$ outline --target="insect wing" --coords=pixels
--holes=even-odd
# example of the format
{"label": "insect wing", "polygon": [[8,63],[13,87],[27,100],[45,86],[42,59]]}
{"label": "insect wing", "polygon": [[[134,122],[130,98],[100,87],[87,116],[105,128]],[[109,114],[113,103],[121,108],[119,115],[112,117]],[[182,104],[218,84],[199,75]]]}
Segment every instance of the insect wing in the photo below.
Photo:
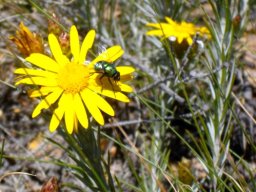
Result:
{"label": "insect wing", "polygon": [[100,57],[104,60],[102,61],[107,61],[108,57],[108,55],[106,47],[102,45],[99,45],[98,48],[99,57]]}

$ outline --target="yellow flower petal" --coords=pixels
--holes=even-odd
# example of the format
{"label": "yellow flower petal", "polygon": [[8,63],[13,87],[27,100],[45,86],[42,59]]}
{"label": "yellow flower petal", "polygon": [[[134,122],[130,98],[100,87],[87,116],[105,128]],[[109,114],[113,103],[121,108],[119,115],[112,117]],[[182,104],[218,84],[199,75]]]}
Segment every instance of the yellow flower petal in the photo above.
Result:
{"label": "yellow flower petal", "polygon": [[176,25],[176,23],[169,17],[165,17],[166,21],[170,24],[172,25]]}
{"label": "yellow flower petal", "polygon": [[71,94],[65,94],[64,92],[63,96],[64,96],[66,101],[65,101],[64,105],[65,111],[65,122],[66,128],[69,134],[72,134],[74,127],[75,114],[74,111],[74,102],[73,95]]}
{"label": "yellow flower petal", "polygon": [[113,109],[109,103],[104,99],[96,93],[95,92],[91,92],[92,100],[92,102],[96,102],[95,103],[98,107],[99,108],[103,111],[111,116],[114,116],[115,113]]}
{"label": "yellow flower petal", "polygon": [[36,97],[41,97],[47,95],[52,92],[57,91],[55,90],[59,89],[59,87],[43,87],[38,90],[34,90],[29,92],[29,97],[33,98]]}
{"label": "yellow flower petal", "polygon": [[55,61],[49,57],[45,55],[38,53],[34,53],[32,54],[28,57],[26,58],[26,62],[27,61],[37,66],[46,70],[52,71],[53,72],[58,72],[59,68],[59,64]]}
{"label": "yellow flower petal", "polygon": [[79,37],[78,32],[75,26],[73,25],[70,30],[70,46],[71,52],[73,56],[73,62],[78,62],[79,60],[80,48]]}
{"label": "yellow flower petal", "polygon": [[63,107],[59,106],[61,107],[55,109],[53,112],[52,118],[51,119],[49,127],[50,132],[54,132],[57,128],[59,126],[60,122],[63,117],[64,113],[64,111]]}
{"label": "yellow flower petal", "polygon": [[98,55],[97,58],[92,61],[89,65],[90,67],[95,66],[93,65],[100,61],[106,61],[110,63],[114,62],[116,60],[123,55],[124,52],[120,45],[116,45],[114,46],[113,46],[109,48],[105,51]]}
{"label": "yellow flower petal", "polygon": [[120,87],[122,92],[126,92],[129,93],[133,92],[133,88],[130,86],[126,84],[120,83],[119,81],[119,87]]}
{"label": "yellow flower petal", "polygon": [[65,110],[64,106],[63,108],[65,101],[65,97],[61,97],[59,101],[58,106],[53,112],[52,118],[51,119],[49,128],[50,132],[52,132],[56,130],[59,125],[61,120],[63,117]]}
{"label": "yellow flower petal", "polygon": [[98,110],[97,104],[93,97],[93,95],[94,95],[92,91],[88,89],[85,89],[85,90],[81,92],[81,95],[84,102],[88,110],[93,117],[100,125],[104,125],[104,120],[102,114],[99,109]]}
{"label": "yellow flower petal", "polygon": [[190,37],[189,38],[188,36],[187,41],[190,46],[193,42],[193,39]]}
{"label": "yellow flower petal", "polygon": [[53,55],[55,59],[60,66],[64,66],[65,64],[69,62],[68,58],[64,55],[63,54],[59,43],[58,40],[55,35],[51,34],[49,34],[48,39],[50,48]]}
{"label": "yellow flower petal", "polygon": [[85,61],[88,50],[92,47],[95,37],[95,35],[96,35],[94,30],[90,30],[87,34],[86,37],[85,37],[81,47],[79,58],[79,63],[84,63],[84,61]]}
{"label": "yellow flower petal", "polygon": [[42,109],[48,109],[52,104],[56,102],[56,101],[60,96],[62,94],[63,90],[59,89],[51,93],[47,96],[37,105],[32,114],[32,118],[33,118],[39,115],[40,114]]}
{"label": "yellow flower petal", "polygon": [[100,91],[97,90],[98,93],[105,96],[118,100],[124,102],[128,102],[130,101],[128,97],[122,93],[120,92],[114,92],[113,90],[103,89],[104,90]]}
{"label": "yellow flower petal", "polygon": [[146,26],[150,27],[154,27],[159,29],[162,28],[163,23],[147,23]]}
{"label": "yellow flower petal", "polygon": [[113,46],[106,50],[106,54],[108,59],[106,60],[111,63],[118,59],[119,58],[124,54],[124,50],[120,47],[122,46],[117,45],[115,46]]}
{"label": "yellow flower petal", "polygon": [[178,36],[178,42],[179,44],[183,41],[184,37],[180,36]]}
{"label": "yellow flower petal", "polygon": [[162,30],[151,30],[147,32],[146,35],[157,36],[163,36],[164,34]]}
{"label": "yellow flower petal", "polygon": [[77,117],[75,113],[75,108],[74,111],[74,122],[73,131],[77,132],[78,130],[78,121]]}
{"label": "yellow flower petal", "polygon": [[133,75],[131,74],[126,74],[128,75],[123,75],[120,77],[120,81],[119,82],[123,83],[124,82],[129,81],[133,79]]}
{"label": "yellow flower petal", "polygon": [[104,90],[109,90],[113,92],[118,92],[122,91],[127,92],[132,92],[133,89],[130,86],[123,83],[124,82],[131,80],[134,77],[130,74],[123,75],[120,77],[120,81],[115,82],[112,78],[106,77],[106,76],[100,79],[101,75],[102,74],[97,74],[97,77],[94,77],[94,79],[90,81],[94,81],[94,84],[88,86],[89,89],[94,91],[98,93],[100,93]]}
{"label": "yellow flower petal", "polygon": [[129,66],[118,66],[116,67],[117,71],[119,71],[121,76],[124,75],[130,74],[134,72],[135,70],[133,67]]}
{"label": "yellow flower petal", "polygon": [[175,31],[175,28],[169,24],[165,23],[148,23],[147,26],[157,28],[153,30],[156,31],[154,30],[159,31],[161,31],[163,33],[169,33],[167,32],[172,33]]}
{"label": "yellow flower petal", "polygon": [[25,78],[20,80],[15,83],[15,85],[24,84],[36,85],[47,86],[57,86],[57,82],[56,79],[51,78],[37,77],[28,77],[30,78]]}
{"label": "yellow flower petal", "polygon": [[83,103],[79,94],[76,94],[74,97],[74,107],[78,120],[80,123],[84,128],[88,128],[88,118],[86,113],[84,104]]}
{"label": "yellow flower petal", "polygon": [[56,77],[56,73],[50,72],[51,71],[46,71],[35,69],[23,68],[19,68],[15,70],[14,73],[17,74],[22,74],[26,75],[39,76],[48,78],[52,78]]}
{"label": "yellow flower petal", "polygon": [[113,79],[106,76],[105,75],[102,79],[101,76],[102,76],[101,74],[97,74],[98,76],[93,80],[95,81],[93,85],[89,85],[88,88],[96,92],[96,90],[100,90],[99,91],[103,89],[106,89],[114,91],[114,90],[116,91],[120,91],[120,89],[117,83]]}

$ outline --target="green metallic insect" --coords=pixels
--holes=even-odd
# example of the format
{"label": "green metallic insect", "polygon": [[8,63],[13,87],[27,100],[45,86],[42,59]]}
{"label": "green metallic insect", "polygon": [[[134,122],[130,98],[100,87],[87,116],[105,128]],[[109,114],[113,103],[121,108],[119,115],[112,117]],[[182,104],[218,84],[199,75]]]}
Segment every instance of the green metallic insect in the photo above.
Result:
{"label": "green metallic insect", "polygon": [[[101,75],[100,80],[105,76],[106,77],[111,78],[115,81],[119,81],[120,79],[120,73],[113,64],[106,61],[101,61],[97,62],[94,66],[95,71],[99,73],[102,73],[102,77]],[[110,82],[110,79],[109,80]]]}

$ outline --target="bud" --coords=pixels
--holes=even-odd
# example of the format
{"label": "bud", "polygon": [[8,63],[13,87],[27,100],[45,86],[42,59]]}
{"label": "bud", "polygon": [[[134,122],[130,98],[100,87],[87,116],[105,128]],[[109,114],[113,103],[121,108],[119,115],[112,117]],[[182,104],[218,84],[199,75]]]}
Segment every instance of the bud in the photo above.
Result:
{"label": "bud", "polygon": [[58,184],[56,177],[52,177],[45,183],[44,184],[41,189],[40,192],[57,192],[59,191]]}
{"label": "bud", "polygon": [[64,55],[68,55],[70,52],[70,39],[69,34],[68,34],[64,32],[62,33],[61,33],[58,39],[59,39],[59,41],[62,51]]}
{"label": "bud", "polygon": [[21,53],[22,55],[26,57],[30,55],[32,53],[44,53],[44,48],[42,39],[39,34],[33,33],[21,22],[19,26],[19,30],[16,31],[16,36],[11,36],[9,37],[11,41],[15,43],[18,49]]}
{"label": "bud", "polygon": [[242,18],[240,15],[236,15],[232,20],[232,22],[234,29],[235,32],[239,32],[241,25],[240,27]]}
{"label": "bud", "polygon": [[52,33],[56,36],[60,36],[63,31],[59,25],[58,22],[59,24],[59,19],[54,12],[52,15],[52,19],[49,19],[48,22],[48,30],[49,34]]}

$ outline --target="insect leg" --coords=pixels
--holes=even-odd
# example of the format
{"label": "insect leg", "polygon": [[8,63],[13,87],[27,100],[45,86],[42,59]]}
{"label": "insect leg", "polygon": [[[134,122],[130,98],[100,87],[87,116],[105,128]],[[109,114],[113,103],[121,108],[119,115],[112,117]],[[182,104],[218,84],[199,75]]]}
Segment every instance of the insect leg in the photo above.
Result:
{"label": "insect leg", "polygon": [[112,90],[114,93],[115,99],[116,97],[116,96],[115,92],[114,87],[109,77],[108,76],[108,80],[112,88]]}
{"label": "insect leg", "polygon": [[103,89],[103,86],[102,79],[105,75],[103,72],[99,79],[100,82],[102,86],[101,91],[102,93]]}

